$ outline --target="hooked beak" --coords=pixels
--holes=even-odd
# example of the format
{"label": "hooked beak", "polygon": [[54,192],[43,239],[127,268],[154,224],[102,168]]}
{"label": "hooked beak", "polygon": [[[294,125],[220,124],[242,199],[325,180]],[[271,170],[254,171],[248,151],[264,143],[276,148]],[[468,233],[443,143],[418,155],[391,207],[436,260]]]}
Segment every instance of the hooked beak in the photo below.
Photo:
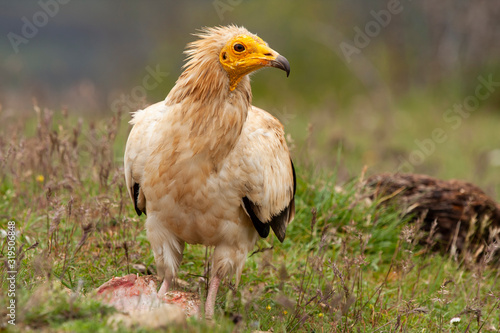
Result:
{"label": "hooked beak", "polygon": [[280,55],[279,55],[275,58],[277,59],[272,60],[269,62],[269,66],[272,67],[280,69],[286,72],[288,78],[290,71],[290,65],[288,61],[284,56]]}

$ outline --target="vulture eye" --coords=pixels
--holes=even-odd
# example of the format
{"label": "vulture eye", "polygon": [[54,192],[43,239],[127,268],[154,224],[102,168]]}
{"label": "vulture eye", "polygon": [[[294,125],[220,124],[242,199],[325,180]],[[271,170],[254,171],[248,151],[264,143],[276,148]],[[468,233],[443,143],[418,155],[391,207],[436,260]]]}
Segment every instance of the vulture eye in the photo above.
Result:
{"label": "vulture eye", "polygon": [[237,52],[241,52],[245,51],[245,47],[241,44],[237,43],[239,44],[235,44],[233,47],[233,49]]}

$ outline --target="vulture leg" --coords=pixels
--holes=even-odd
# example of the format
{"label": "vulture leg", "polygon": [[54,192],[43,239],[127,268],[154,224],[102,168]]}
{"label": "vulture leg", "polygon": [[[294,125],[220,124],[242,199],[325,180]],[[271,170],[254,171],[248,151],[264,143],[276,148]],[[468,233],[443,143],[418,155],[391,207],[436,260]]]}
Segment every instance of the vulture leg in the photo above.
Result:
{"label": "vulture leg", "polygon": [[158,295],[163,296],[167,292],[169,288],[168,289],[169,284],[167,279],[165,277],[158,292]]}
{"label": "vulture leg", "polygon": [[216,297],[221,280],[221,279],[217,274],[215,275],[214,275],[210,282],[209,288],[208,289],[208,293],[205,306],[205,318],[208,319],[212,319],[214,312]]}
{"label": "vulture leg", "polygon": [[[213,255],[213,268],[207,295],[205,306],[205,319],[211,319],[214,314],[215,303],[218,290],[222,278],[235,276],[235,287],[237,287],[239,283],[246,258],[250,249],[252,249],[258,236],[259,235],[249,220],[247,224],[249,232],[247,233],[243,233],[238,240],[241,241],[241,244],[220,244],[215,247]],[[243,218],[248,219],[245,212],[241,209],[241,214],[245,214]]]}
{"label": "vulture leg", "polygon": [[163,296],[172,285],[176,276],[177,270],[182,260],[185,243],[179,239],[164,227],[162,222],[156,219],[154,215],[151,215],[147,217],[146,225],[147,237],[152,247],[155,259],[158,276],[164,280],[157,295]]}

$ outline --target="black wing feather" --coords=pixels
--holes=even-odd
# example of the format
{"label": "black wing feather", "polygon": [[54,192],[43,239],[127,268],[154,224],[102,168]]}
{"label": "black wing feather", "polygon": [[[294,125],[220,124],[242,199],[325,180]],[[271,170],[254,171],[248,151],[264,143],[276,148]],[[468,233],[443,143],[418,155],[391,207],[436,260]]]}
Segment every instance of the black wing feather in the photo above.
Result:
{"label": "black wing feather", "polygon": [[251,219],[253,223],[255,228],[258,232],[260,236],[260,237],[265,238],[269,235],[270,230],[270,226],[268,224],[261,222],[257,216],[256,215],[254,211],[255,204],[252,202],[245,196],[243,199],[244,207],[247,213]]}
{"label": "black wing feather", "polygon": [[287,224],[290,220],[291,216],[295,211],[295,204],[294,199],[296,191],[296,175],[294,166],[291,160],[291,164],[293,176],[293,195],[290,201],[288,206],[276,216],[273,217],[269,223],[272,229],[281,243],[284,241],[286,234],[286,230]]}
{"label": "black wing feather", "polygon": [[136,183],[135,182],[132,189],[134,200],[134,205],[136,212],[140,217],[143,212],[147,215],[146,212],[146,210],[142,211],[138,206],[138,201],[140,190],[140,184]]}
{"label": "black wing feather", "polygon": [[249,200],[246,196],[243,199],[244,207],[247,213],[250,217],[254,225],[260,236],[260,237],[265,238],[269,235],[270,229],[271,227],[280,242],[284,241],[286,234],[286,230],[287,224],[295,210],[295,205],[294,198],[296,191],[296,175],[293,163],[291,160],[291,164],[293,176],[293,195],[288,206],[283,209],[278,215],[273,216],[271,220],[267,223],[263,223],[256,215],[254,211],[257,205]]}

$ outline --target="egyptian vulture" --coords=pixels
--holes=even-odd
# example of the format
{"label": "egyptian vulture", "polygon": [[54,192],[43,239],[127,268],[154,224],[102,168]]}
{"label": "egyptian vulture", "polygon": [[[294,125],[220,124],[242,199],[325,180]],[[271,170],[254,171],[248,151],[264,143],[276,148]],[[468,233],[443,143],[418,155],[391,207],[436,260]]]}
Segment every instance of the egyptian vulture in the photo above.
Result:
{"label": "egyptian vulture", "polygon": [[235,276],[237,286],[248,254],[253,249],[258,237],[267,237],[271,228],[280,241],[284,240],[287,226],[294,218],[295,172],[286,143],[282,123],[265,111],[253,106],[249,74],[264,67],[273,67],[285,70],[288,76],[290,69],[288,60],[272,49],[260,38],[242,27],[227,26],[203,29],[196,35],[199,39],[189,44],[185,52],[187,59],[181,74],[165,100],[136,112],[130,122],[133,126],[127,141],[124,160],[124,169],[127,187],[138,215],[147,214],[146,225],[147,237],[154,253],[158,274],[163,280],[159,293],[165,293],[171,285],[182,259],[185,243],[213,246],[212,269],[205,307],[205,318],[213,317],[217,291],[222,278]]}

